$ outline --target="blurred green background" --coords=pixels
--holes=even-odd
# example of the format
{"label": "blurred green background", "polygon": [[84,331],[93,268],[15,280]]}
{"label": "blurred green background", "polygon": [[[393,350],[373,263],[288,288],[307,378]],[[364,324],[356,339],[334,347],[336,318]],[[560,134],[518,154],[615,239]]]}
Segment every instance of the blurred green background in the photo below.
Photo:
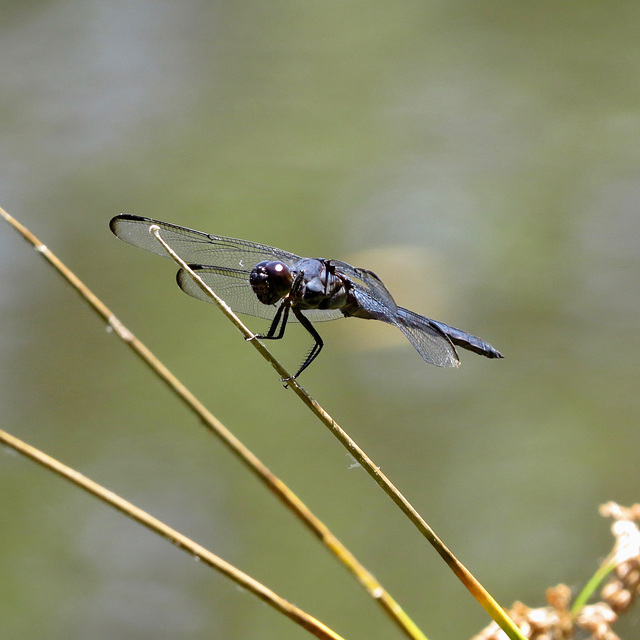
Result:
{"label": "blurred green background", "polygon": [[[561,581],[579,589],[611,547],[609,525],[596,514],[601,501],[639,501],[640,50],[638,2],[232,2],[61,2],[3,2],[0,26],[0,203],[51,247],[194,392],[321,517],[387,587],[430,638],[469,638],[488,622],[486,615],[409,523],[264,363],[214,307],[189,299],[175,285],[173,264],[121,243],[108,230],[108,220],[121,211],[154,217],[201,230],[268,243],[300,254],[342,259],[377,271],[401,305],[475,333],[502,350],[507,359],[493,362],[463,351],[460,370],[443,370],[425,364],[397,329],[354,319],[319,326],[327,347],[300,380],[352,435],[501,603],[544,604],[544,589]],[[340,566],[163,388],[6,224],[0,228],[2,428],[49,452],[196,539],[351,639],[402,637]],[[310,636],[234,585],[65,483],[6,450],[0,451],[0,636],[4,639],[296,639]],[[274,351],[293,370],[310,346],[304,331],[294,326]],[[637,610],[619,627],[622,637],[637,636]]]}

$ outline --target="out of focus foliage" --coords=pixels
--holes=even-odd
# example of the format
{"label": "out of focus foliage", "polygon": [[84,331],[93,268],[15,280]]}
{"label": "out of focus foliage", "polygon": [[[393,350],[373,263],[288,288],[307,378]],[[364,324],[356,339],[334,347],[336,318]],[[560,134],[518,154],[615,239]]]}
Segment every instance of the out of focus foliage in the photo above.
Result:
{"label": "out of focus foliage", "polygon": [[[595,514],[599,502],[638,502],[640,311],[640,65],[637,2],[472,2],[83,2],[4,2],[0,32],[0,203],[60,255],[238,436],[299,494],[392,592],[430,638],[468,638],[486,624],[486,616],[418,535],[302,407],[213,307],[189,299],[175,287],[172,264],[118,242],[107,229],[109,218],[123,210],[204,230],[265,242],[305,255],[339,258],[372,269],[384,279],[400,304],[479,335],[504,352],[506,360],[491,362],[463,352],[463,367],[450,372],[427,366],[394,328],[352,319],[320,326],[327,348],[301,380],[409,497],[447,543],[503,603],[543,604],[544,588],[562,582],[579,586],[609,547],[607,528]],[[7,227],[0,228],[2,427],[50,452],[196,538],[350,638],[393,637],[397,632],[345,573],[104,329],[71,292]],[[0,636],[4,639],[273,638],[306,638],[304,632],[128,522],[17,457],[1,452]],[[294,327],[274,350],[294,369],[310,344]]]}

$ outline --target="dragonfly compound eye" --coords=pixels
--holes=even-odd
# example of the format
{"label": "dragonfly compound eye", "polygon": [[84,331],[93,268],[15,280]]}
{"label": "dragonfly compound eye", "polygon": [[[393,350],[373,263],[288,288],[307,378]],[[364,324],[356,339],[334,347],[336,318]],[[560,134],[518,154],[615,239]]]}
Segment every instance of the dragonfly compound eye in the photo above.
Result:
{"label": "dragonfly compound eye", "polygon": [[292,285],[293,279],[290,269],[283,262],[277,261],[264,261],[257,264],[252,271],[250,275],[250,284],[255,294],[260,302],[267,305],[274,304],[289,293]]}

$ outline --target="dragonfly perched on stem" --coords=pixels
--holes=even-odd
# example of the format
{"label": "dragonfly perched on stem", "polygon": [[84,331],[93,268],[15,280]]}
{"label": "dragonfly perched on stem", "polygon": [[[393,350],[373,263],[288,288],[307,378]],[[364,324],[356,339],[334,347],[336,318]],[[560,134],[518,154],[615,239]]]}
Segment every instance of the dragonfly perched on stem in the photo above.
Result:
{"label": "dragonfly perched on stem", "polygon": [[[380,320],[399,328],[426,362],[443,367],[457,367],[460,363],[455,346],[458,346],[489,358],[503,358],[502,354],[488,343],[468,333],[398,306],[380,278],[372,271],[355,267],[339,260],[304,257],[263,244],[201,232],[169,223],[129,214],[120,214],[110,221],[110,229],[121,240],[165,257],[167,253],[150,232],[150,226],[157,225],[161,230],[163,239],[234,311],[270,320],[271,324],[267,333],[256,337],[263,339],[282,339],[288,322],[299,322],[314,339],[314,345],[293,378],[297,378],[318,356],[325,344],[312,323],[347,317]],[[213,302],[184,270],[180,269],[177,275],[177,283],[185,293],[204,301]]]}

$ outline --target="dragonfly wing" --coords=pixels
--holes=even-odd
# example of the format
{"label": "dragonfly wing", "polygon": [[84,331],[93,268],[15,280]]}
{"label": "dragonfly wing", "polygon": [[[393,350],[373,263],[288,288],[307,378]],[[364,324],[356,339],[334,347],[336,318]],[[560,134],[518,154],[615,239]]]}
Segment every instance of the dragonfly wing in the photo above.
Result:
{"label": "dragonfly wing", "polygon": [[396,314],[397,306],[391,294],[377,275],[373,271],[355,267],[347,263],[336,260],[329,260],[330,265],[336,268],[336,271],[350,280],[356,298],[361,305],[368,311],[385,316],[377,318],[388,322]]}
{"label": "dragonfly wing", "polygon": [[425,361],[440,367],[457,367],[460,363],[456,350],[450,338],[442,329],[437,322],[398,306],[397,311],[397,320],[394,324],[402,331]]}
{"label": "dragonfly wing", "polygon": [[[319,309],[305,309],[301,312],[312,322],[321,322],[343,318],[346,316],[338,309],[329,309],[325,310]],[[290,316],[289,322],[298,322],[297,318]]]}
{"label": "dragonfly wing", "polygon": [[[250,286],[249,281],[250,269],[215,267],[207,265],[189,265],[211,289],[229,305],[234,311],[265,319],[272,320],[280,304],[268,305],[262,304],[257,298]],[[193,297],[206,302],[214,302],[210,296],[204,292],[186,271],[179,269],[177,276],[177,283],[183,291]],[[301,312],[313,322],[332,320],[344,317],[341,311],[336,309],[328,310],[322,310],[312,309]],[[294,314],[290,314],[287,322],[299,322]]]}
{"label": "dragonfly wing", "polygon": [[447,335],[454,344],[462,347],[468,350],[492,359],[496,358],[499,359],[505,357],[490,344],[481,339],[466,332],[437,321],[430,320],[430,322],[437,326],[441,331]]}
{"label": "dragonfly wing", "polygon": [[[452,343],[465,349],[492,359],[500,359],[504,356],[490,344],[475,336],[441,322],[430,319],[398,306],[398,316],[402,324],[398,326],[412,342],[418,351],[421,351],[405,329],[414,334],[419,341],[424,342],[427,351],[436,357],[439,352],[444,356],[444,343],[442,339],[438,342],[440,348],[435,344],[432,348],[429,344],[430,340],[426,336],[426,334],[438,334],[445,337],[451,348],[453,348]],[[440,364],[440,366],[457,366],[458,362],[451,364]],[[421,353],[426,361],[430,361]],[[455,349],[452,350],[455,356]],[[421,337],[421,332],[425,334]],[[455,357],[457,362],[457,354]]]}
{"label": "dragonfly wing", "polygon": [[367,311],[373,318],[392,324],[400,329],[426,362],[443,367],[455,367],[459,366],[459,360],[454,346],[449,338],[437,324],[424,317],[397,306],[392,296],[378,276],[372,271],[356,268],[350,265],[336,261],[330,261],[344,274],[348,276],[353,286],[353,293],[361,307]]}
{"label": "dragonfly wing", "polygon": [[[249,280],[249,271],[240,268],[236,269],[230,268],[199,265],[189,265],[211,289],[231,307],[234,311],[266,319],[272,319],[277,311],[276,305],[265,305],[260,303],[250,287]],[[186,271],[180,269],[177,274],[177,283],[184,292],[193,297],[203,301],[211,303],[215,301],[204,292]]]}
{"label": "dragonfly wing", "polygon": [[128,214],[122,214],[113,218],[110,223],[111,230],[120,239],[137,247],[145,249],[164,257],[168,257],[164,248],[150,232],[150,227],[155,224],[160,228],[162,237],[185,262],[190,263],[213,265],[220,267],[247,269],[249,273],[255,265],[264,260],[280,260],[291,267],[302,259],[299,256],[270,246],[228,237],[213,235],[149,218]]}

